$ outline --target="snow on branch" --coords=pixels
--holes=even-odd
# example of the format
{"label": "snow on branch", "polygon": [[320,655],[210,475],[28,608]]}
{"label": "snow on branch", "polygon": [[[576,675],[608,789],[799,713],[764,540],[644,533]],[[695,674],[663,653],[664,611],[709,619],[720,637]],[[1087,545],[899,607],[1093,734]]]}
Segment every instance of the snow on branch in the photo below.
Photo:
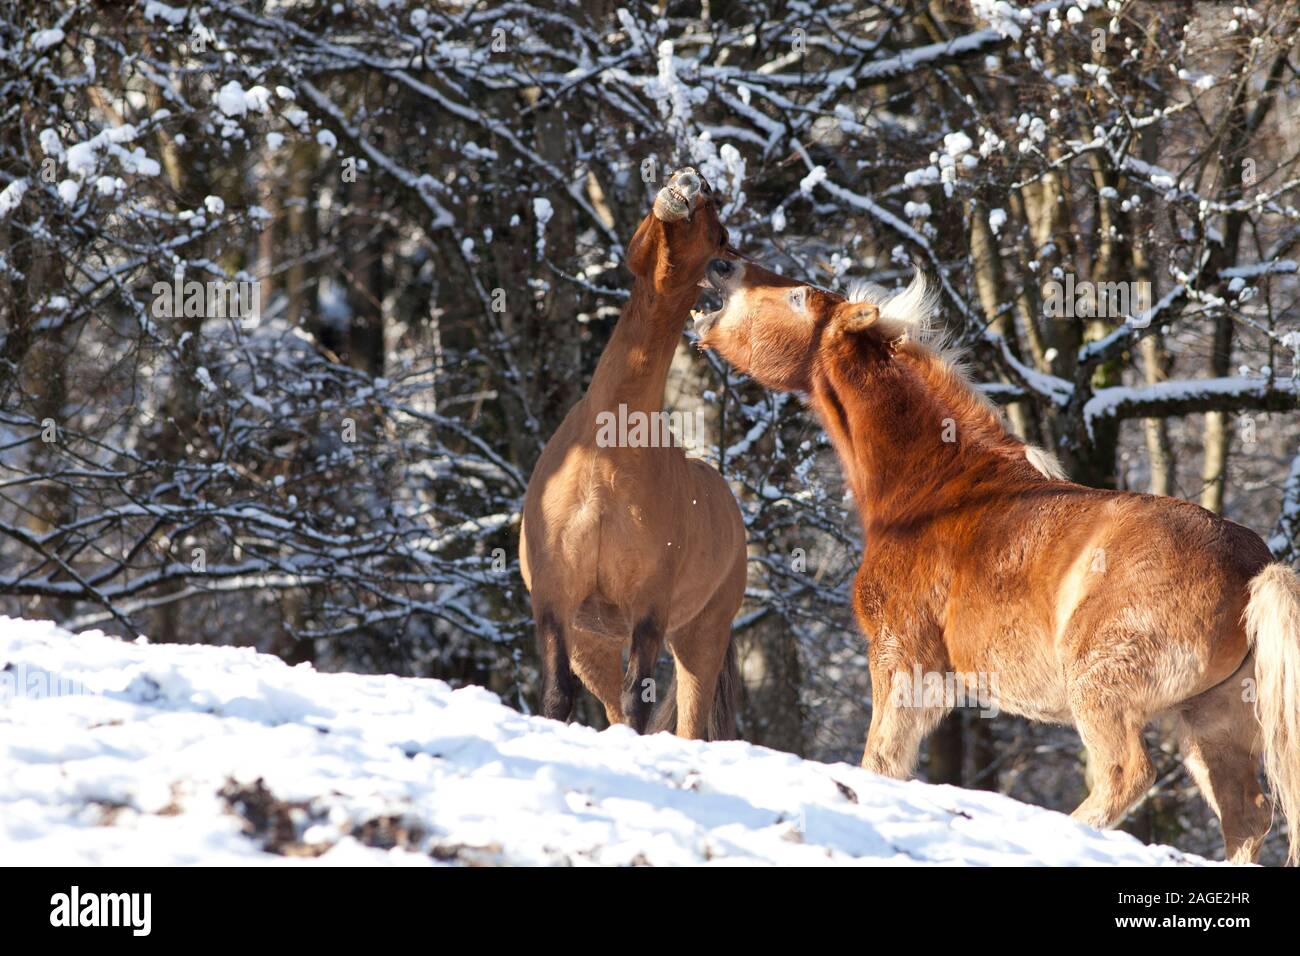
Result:
{"label": "snow on branch", "polygon": [[1282,497],[1277,522],[1268,543],[1270,549],[1277,560],[1293,564],[1300,559],[1300,452],[1297,452],[1292,462],[1282,490]]}
{"label": "snow on branch", "polygon": [[1261,378],[1230,377],[1228,378],[1170,381],[1139,387],[1110,387],[1097,390],[1084,406],[1084,419],[1090,436],[1096,422],[1102,419],[1119,419],[1183,415],[1215,411],[1257,410],[1262,411],[1291,411],[1300,406],[1300,382],[1294,379],[1272,380]]}

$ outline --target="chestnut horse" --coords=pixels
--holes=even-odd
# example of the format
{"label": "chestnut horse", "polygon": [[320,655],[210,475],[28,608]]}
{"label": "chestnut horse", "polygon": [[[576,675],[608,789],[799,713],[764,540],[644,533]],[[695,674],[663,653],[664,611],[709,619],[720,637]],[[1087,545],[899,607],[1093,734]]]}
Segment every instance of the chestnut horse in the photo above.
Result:
{"label": "chestnut horse", "polygon": [[1155,775],[1142,738],[1143,727],[1162,713],[1175,716],[1185,764],[1220,821],[1230,861],[1253,862],[1273,817],[1257,779],[1260,756],[1290,831],[1290,863],[1300,850],[1300,581],[1253,532],[1184,500],[1085,487],[1039,473],[993,409],[938,349],[926,330],[932,305],[921,276],[897,298],[854,301],[777,275],[728,253],[710,263],[706,278],[724,296],[721,310],[695,316],[702,343],[768,388],[805,392],[830,434],[858,507],[865,543],[852,603],[866,636],[874,702],[862,766],[891,777],[907,777],[914,768],[920,742],[952,707],[949,696],[896,693],[915,673],[937,674],[969,688],[975,675],[996,686],[998,707],[1027,718],[1076,726],[1093,763],[1094,786],[1073,817],[1101,829],[1116,825],[1151,786]]}
{"label": "chestnut horse", "polygon": [[[747,558],[745,528],[733,493],[718,472],[700,460],[687,458],[681,448],[650,441],[661,418],[666,377],[709,260],[727,243],[708,185],[689,167],[674,173],[630,242],[626,261],[634,277],[633,289],[584,397],[572,408],[540,456],[526,491],[520,546],[521,570],[530,592],[542,667],[542,713],[550,718],[569,719],[578,679],[603,703],[610,723],[626,723],[644,733],[656,699],[652,673],[666,640],[674,660],[674,685],[654,714],[654,727],[696,739],[734,737],[738,672],[730,625],[744,595]],[[651,422],[651,429],[626,428],[624,445],[612,440],[611,416],[625,422]],[[629,651],[625,673],[621,662],[624,649]]]}

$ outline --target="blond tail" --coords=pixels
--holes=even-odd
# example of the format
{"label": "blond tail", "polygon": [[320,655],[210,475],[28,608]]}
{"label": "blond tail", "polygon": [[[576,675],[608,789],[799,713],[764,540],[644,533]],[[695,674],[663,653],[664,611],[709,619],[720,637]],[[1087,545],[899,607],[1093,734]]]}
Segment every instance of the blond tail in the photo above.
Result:
{"label": "blond tail", "polygon": [[1275,803],[1280,808],[1288,826],[1289,838],[1288,864],[1300,864],[1300,577],[1287,565],[1275,563],[1267,566],[1251,580],[1245,618],[1247,634],[1254,649],[1257,684],[1256,715],[1261,726],[1265,767]]}

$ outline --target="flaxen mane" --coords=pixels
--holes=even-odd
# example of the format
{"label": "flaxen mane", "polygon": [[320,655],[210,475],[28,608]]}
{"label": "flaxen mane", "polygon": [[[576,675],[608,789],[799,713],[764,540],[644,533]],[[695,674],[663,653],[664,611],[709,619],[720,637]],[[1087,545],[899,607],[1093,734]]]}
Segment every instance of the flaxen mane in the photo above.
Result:
{"label": "flaxen mane", "polygon": [[942,403],[964,438],[1016,458],[1023,456],[1044,477],[1065,481],[1065,473],[1054,455],[1041,447],[1021,440],[1010,431],[1005,416],[971,381],[966,350],[955,345],[950,334],[935,323],[938,304],[938,292],[919,271],[903,292],[892,292],[875,283],[863,281],[852,284],[847,295],[848,301],[872,304],[880,308],[880,317],[875,326],[886,338],[901,340],[896,355],[904,357],[920,376],[928,391]]}

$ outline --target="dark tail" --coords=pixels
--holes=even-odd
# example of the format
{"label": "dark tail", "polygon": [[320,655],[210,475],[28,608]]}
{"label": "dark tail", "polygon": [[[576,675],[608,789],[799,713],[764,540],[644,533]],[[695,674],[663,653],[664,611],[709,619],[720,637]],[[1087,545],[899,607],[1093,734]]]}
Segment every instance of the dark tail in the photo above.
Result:
{"label": "dark tail", "polygon": [[674,672],[663,692],[659,694],[647,728],[646,733],[656,733],[666,731],[672,733],[676,731],[677,714],[675,684],[675,667]]}
{"label": "dark tail", "polygon": [[[737,735],[736,724],[740,684],[739,667],[734,639],[729,640],[718,682],[709,722],[709,740],[735,739]],[[677,712],[674,675],[661,695],[652,714],[647,732],[654,733],[665,731],[676,733]]]}

